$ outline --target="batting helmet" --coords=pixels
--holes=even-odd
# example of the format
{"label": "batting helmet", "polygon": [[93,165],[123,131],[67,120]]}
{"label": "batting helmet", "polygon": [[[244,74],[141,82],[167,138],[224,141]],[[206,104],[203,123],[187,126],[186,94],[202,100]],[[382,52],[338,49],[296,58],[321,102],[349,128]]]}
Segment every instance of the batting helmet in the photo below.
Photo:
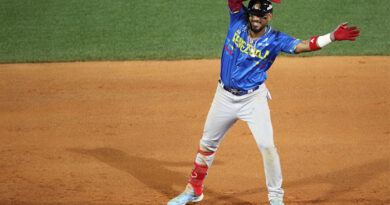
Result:
{"label": "batting helmet", "polygon": [[[263,17],[267,14],[272,13],[273,9],[272,4],[270,1],[271,0],[251,0],[248,5],[247,13],[253,15],[260,16],[258,17]],[[258,3],[260,3],[260,9],[254,8],[254,5]]]}

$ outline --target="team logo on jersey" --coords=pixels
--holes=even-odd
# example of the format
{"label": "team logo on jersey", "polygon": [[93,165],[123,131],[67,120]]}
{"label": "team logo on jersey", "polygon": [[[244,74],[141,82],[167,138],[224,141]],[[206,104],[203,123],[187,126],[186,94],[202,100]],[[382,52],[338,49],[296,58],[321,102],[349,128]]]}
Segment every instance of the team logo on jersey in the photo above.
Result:
{"label": "team logo on jersey", "polygon": [[263,47],[268,46],[269,46],[269,43],[267,42],[269,38],[267,38],[269,37],[265,38],[262,42],[257,45],[261,46],[265,46]]}
{"label": "team logo on jersey", "polygon": [[248,29],[247,25],[245,24],[241,26],[241,31],[239,28],[236,32],[236,33],[241,34],[241,32],[246,32]]}

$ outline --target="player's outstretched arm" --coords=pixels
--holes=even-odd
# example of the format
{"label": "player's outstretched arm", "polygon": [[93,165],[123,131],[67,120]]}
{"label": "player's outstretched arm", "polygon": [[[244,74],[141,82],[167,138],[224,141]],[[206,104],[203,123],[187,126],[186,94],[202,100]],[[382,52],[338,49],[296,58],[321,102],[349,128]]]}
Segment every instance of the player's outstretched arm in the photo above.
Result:
{"label": "player's outstretched arm", "polygon": [[352,41],[356,40],[356,37],[358,37],[360,32],[356,26],[352,27],[347,27],[347,23],[341,23],[333,32],[322,36],[314,36],[310,39],[301,41],[296,47],[295,49],[295,53],[299,53],[315,51],[320,49],[326,46],[335,41],[351,40]]}

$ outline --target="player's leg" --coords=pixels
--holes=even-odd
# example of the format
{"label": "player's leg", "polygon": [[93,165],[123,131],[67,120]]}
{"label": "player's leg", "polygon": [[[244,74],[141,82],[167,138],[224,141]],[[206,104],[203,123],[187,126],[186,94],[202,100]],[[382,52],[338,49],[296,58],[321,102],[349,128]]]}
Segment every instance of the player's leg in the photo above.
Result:
{"label": "player's leg", "polygon": [[245,106],[241,110],[240,115],[240,119],[246,121],[256,141],[257,145],[261,152],[263,158],[264,170],[265,168],[266,183],[269,194],[268,195],[269,200],[282,200],[284,193],[283,189],[281,188],[282,184],[282,175],[279,157],[276,149],[274,145],[273,130],[271,121],[270,112],[268,105],[267,99],[268,91],[264,84],[262,85]]}
{"label": "player's leg", "polygon": [[207,117],[205,124],[202,138],[200,141],[200,147],[196,156],[191,174],[188,183],[184,192],[180,195],[169,202],[168,205],[172,204],[184,204],[188,202],[193,202],[200,201],[203,197],[203,182],[207,174],[207,169],[211,166],[215,156],[215,153],[224,137],[228,131],[237,120],[237,110],[234,108],[232,100],[228,93],[219,87],[218,87],[212,104]]}
{"label": "player's leg", "polygon": [[169,201],[167,205],[183,205],[189,202],[200,202],[203,198],[203,181],[207,175],[208,164],[212,165],[211,164],[215,156],[215,152],[210,152],[205,152],[201,150],[208,150],[204,147],[200,145],[196,158],[194,162],[193,168],[191,173],[186,187],[184,191],[178,196]]}
{"label": "player's leg", "polygon": [[214,159],[215,153],[219,146],[222,140],[228,131],[237,120],[237,111],[234,107],[232,97],[231,99],[230,93],[218,87],[212,104],[207,117],[204,128],[203,135],[200,141],[200,149],[197,154],[194,164],[194,167],[191,176],[204,176],[204,177],[190,178],[189,182],[198,194],[201,193],[203,184],[201,183],[197,183],[199,179],[202,183],[206,174],[207,170],[211,165]]}
{"label": "player's leg", "polygon": [[204,128],[202,137],[200,141],[201,147],[205,148],[204,152],[215,152],[218,148],[221,142],[226,134],[235,122],[237,121],[239,108],[234,101],[234,96],[219,86],[218,87],[216,93],[207,117]]}

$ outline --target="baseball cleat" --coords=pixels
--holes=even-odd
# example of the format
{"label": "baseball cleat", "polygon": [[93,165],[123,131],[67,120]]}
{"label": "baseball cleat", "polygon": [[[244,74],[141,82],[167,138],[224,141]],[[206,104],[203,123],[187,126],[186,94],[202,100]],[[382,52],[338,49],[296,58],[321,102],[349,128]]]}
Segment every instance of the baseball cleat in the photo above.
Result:
{"label": "baseball cleat", "polygon": [[193,202],[198,202],[202,200],[203,198],[203,193],[199,196],[197,196],[193,194],[186,192],[184,192],[182,193],[176,197],[169,201],[167,205],[185,205],[186,203]]}
{"label": "baseball cleat", "polygon": [[281,199],[274,199],[270,200],[270,205],[284,205],[283,200]]}

